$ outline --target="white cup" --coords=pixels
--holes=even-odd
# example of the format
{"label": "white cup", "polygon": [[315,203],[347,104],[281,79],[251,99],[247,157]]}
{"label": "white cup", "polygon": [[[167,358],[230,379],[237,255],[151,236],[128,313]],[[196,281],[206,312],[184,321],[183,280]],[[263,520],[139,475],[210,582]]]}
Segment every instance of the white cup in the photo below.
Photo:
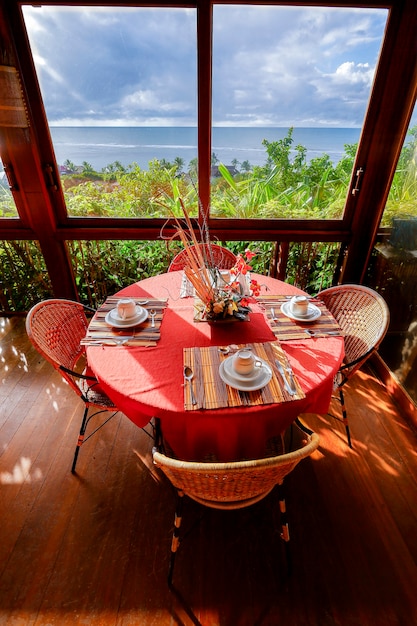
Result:
{"label": "white cup", "polygon": [[117,304],[117,313],[119,318],[125,320],[134,317],[136,313],[136,306],[134,300],[128,298],[126,299],[120,299]]}
{"label": "white cup", "polygon": [[240,375],[249,375],[253,373],[255,367],[262,367],[262,362],[254,356],[254,354],[248,349],[241,349],[234,355],[233,360],[233,367],[236,373]]}
{"label": "white cup", "polygon": [[308,313],[308,298],[305,296],[299,295],[301,296],[295,296],[291,299],[290,304],[290,309],[293,314],[300,317],[305,317]]}

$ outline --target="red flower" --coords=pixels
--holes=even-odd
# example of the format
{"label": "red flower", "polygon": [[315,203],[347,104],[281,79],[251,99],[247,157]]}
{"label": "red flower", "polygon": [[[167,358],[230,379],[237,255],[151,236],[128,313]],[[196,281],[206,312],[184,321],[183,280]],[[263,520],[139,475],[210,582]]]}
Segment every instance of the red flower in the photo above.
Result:
{"label": "red flower", "polygon": [[[229,271],[234,275],[240,274],[244,275],[253,268],[247,263],[245,259],[240,252],[237,256],[236,262],[233,268]],[[257,255],[247,250],[245,252],[246,259],[249,260]]]}
{"label": "red flower", "polygon": [[250,249],[246,249],[245,252],[246,259],[249,261],[256,256],[256,252],[251,251]]}
{"label": "red flower", "polygon": [[255,279],[251,279],[250,286],[253,296],[260,296],[261,286]]}

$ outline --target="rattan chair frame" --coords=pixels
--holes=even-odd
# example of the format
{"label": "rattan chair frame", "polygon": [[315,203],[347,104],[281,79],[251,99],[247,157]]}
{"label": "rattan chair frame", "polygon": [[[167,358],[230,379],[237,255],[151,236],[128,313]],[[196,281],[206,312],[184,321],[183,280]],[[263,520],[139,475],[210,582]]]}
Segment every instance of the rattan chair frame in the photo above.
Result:
{"label": "rattan chair frame", "polygon": [[389,327],[390,315],[388,307],[382,296],[371,288],[360,285],[350,284],[345,284],[326,289],[318,293],[316,297],[321,300],[336,319],[344,333],[345,357],[335,379],[335,387],[339,392],[339,399],[341,406],[342,418],[332,415],[342,421],[345,427],[349,447],[353,448],[344,395],[343,388],[348,381],[364,364],[379,347]]}
{"label": "rattan chair frame", "polygon": [[[200,243],[199,245],[205,259],[207,267],[216,267],[220,269],[230,269],[235,265],[237,258],[233,252],[217,244],[204,244]],[[168,268],[168,272],[182,270],[187,264],[188,257],[187,250],[183,249],[172,260]],[[192,249],[194,246],[190,246]]]}
{"label": "rattan chair frame", "polygon": [[[165,475],[176,490],[178,496],[175,514],[168,577],[168,583],[171,588],[172,583],[176,553],[180,543],[180,530],[182,518],[183,499],[185,495],[203,506],[216,509],[230,510],[248,507],[265,498],[277,486],[281,521],[281,537],[285,543],[287,554],[287,563],[290,571],[289,530],[284,493],[282,488],[284,479],[296,466],[299,462],[312,454],[319,445],[319,436],[304,425],[300,420],[296,420],[295,426],[303,438],[302,446],[290,452],[278,454],[254,460],[245,460],[222,463],[218,462],[199,462],[185,461],[169,456],[162,451],[162,444],[153,449],[153,462]],[[267,454],[271,454],[270,447]]]}
{"label": "rattan chair frame", "polygon": [[[88,326],[86,311],[95,311],[77,302],[63,299],[48,299],[35,304],[30,310],[26,318],[26,331],[31,342],[35,348],[57,371],[84,403],[85,407],[72,463],[71,472],[75,474],[79,452],[82,445],[111,419],[119,411],[107,395],[99,388],[97,379],[93,376],[85,374],[85,348],[80,344],[81,340],[86,334]],[[87,427],[92,418],[104,412],[111,412],[110,416],[85,437]]]}

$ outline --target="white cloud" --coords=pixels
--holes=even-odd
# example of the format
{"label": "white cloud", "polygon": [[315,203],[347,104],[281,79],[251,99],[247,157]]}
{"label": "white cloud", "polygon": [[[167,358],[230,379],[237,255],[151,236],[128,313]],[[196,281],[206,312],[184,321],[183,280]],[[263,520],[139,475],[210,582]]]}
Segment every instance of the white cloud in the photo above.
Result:
{"label": "white cloud", "polygon": [[[213,119],[216,125],[289,125],[325,124],[360,125],[365,112],[385,25],[387,10],[310,8],[273,6],[215,5],[214,16]],[[185,125],[196,124],[196,11],[192,9],[54,7],[45,5],[41,8],[23,7],[48,116],[52,124],[84,120],[90,125],[99,124],[127,125],[132,123]]]}
{"label": "white cloud", "polygon": [[356,84],[360,83],[370,87],[373,79],[374,69],[370,67],[369,63],[362,63],[356,64],[352,61],[347,61],[338,67],[334,75],[335,82],[352,84]]}

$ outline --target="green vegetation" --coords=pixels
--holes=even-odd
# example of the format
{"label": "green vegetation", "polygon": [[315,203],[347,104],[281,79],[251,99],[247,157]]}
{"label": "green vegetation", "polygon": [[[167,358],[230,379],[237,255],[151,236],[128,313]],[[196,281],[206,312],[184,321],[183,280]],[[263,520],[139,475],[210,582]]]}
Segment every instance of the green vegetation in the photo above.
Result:
{"label": "green vegetation", "polygon": [[[224,218],[341,219],[357,146],[345,144],[343,158],[335,166],[326,154],[307,162],[305,147],[293,144],[293,129],[289,129],[287,136],[282,140],[271,142],[265,139],[266,160],[264,165],[253,167],[246,161],[240,164],[235,158],[231,169],[220,163],[216,155],[212,154],[212,165],[216,165],[220,175],[212,179],[211,215]],[[64,164],[68,173],[61,176],[69,216],[155,218],[167,216],[167,206],[176,213],[181,197],[191,216],[198,213],[197,175],[197,160],[191,161],[185,173],[183,160],[178,157],[173,163],[155,160],[149,163],[148,170],[143,170],[135,163],[125,167],[117,160],[96,173],[87,161],[78,167],[69,161]],[[107,295],[136,280],[166,271],[171,259],[180,248],[178,241],[117,241],[68,242],[81,301],[97,306]],[[0,247],[2,265],[0,297],[3,310],[27,310],[33,302],[51,295],[51,288],[37,242],[4,242]],[[288,281],[313,293],[330,285],[339,254],[339,243],[290,243],[286,270]],[[411,138],[402,151],[383,218],[383,226],[390,226],[394,217],[417,216],[417,127],[410,131]],[[236,253],[243,252],[247,246],[259,253],[251,263],[255,272],[268,274],[274,251],[274,242],[223,242]],[[18,217],[5,177],[0,180],[0,217]],[[29,287],[21,294],[21,284]]]}
{"label": "green vegetation", "polygon": [[[265,165],[253,167],[246,161],[241,164],[235,159],[232,164],[234,176],[224,164],[217,165],[220,175],[212,179],[211,212],[214,217],[231,218],[247,218],[328,219],[341,218],[357,145],[345,145],[344,157],[335,165],[326,154],[307,162],[307,150],[302,146],[293,147],[292,127],[284,139],[272,142],[262,141],[266,151]],[[196,189],[197,160],[191,161],[185,174],[183,159],[177,158],[173,163],[155,160],[150,162],[147,170],[143,170],[135,162],[126,168],[117,161],[107,166],[99,173],[93,171],[91,165],[85,162],[80,169],[69,162],[64,163],[70,172],[62,176],[68,212],[72,216],[136,217],[141,218],[166,217],[166,211],[160,201],[161,197],[175,202],[180,195],[191,215],[197,215],[198,199]],[[212,165],[218,164],[218,157],[212,154]]]}
{"label": "green vegetation", "polygon": [[385,208],[382,223],[383,226],[391,226],[393,218],[405,218],[417,216],[417,127],[413,127],[409,132],[411,139],[403,148],[399,159],[387,202]]}
{"label": "green vegetation", "polygon": [[[223,218],[328,219],[341,219],[356,152],[357,144],[345,144],[343,158],[335,165],[326,153],[307,162],[306,147],[293,145],[293,129],[290,128],[286,137],[275,142],[263,141],[266,152],[265,165],[253,167],[246,161],[241,164],[235,159],[232,164],[234,174],[223,164],[218,164],[217,156],[212,154],[212,165],[217,165],[220,176],[212,178],[211,213],[213,217]],[[70,172],[62,177],[69,214],[74,216],[135,217],[141,218],[166,217],[166,211],[160,201],[161,197],[171,199],[173,207],[178,197],[182,198],[191,215],[197,215],[198,199],[196,189],[197,160],[190,161],[187,173],[183,171],[184,161],[178,157],[173,163],[155,160],[150,162],[147,170],[143,170],[134,163],[125,168],[117,161],[107,166],[99,173],[93,171],[90,164],[84,162],[81,168],[76,168],[72,163],[65,162]],[[410,140],[403,148],[384,215],[383,226],[391,225],[393,216],[416,215],[417,179],[417,127],[410,131]]]}
{"label": "green vegetation", "polygon": [[1,310],[20,311],[27,311],[30,306],[43,298],[52,297],[52,288],[41,251],[37,241],[2,241],[0,247],[0,302]]}

